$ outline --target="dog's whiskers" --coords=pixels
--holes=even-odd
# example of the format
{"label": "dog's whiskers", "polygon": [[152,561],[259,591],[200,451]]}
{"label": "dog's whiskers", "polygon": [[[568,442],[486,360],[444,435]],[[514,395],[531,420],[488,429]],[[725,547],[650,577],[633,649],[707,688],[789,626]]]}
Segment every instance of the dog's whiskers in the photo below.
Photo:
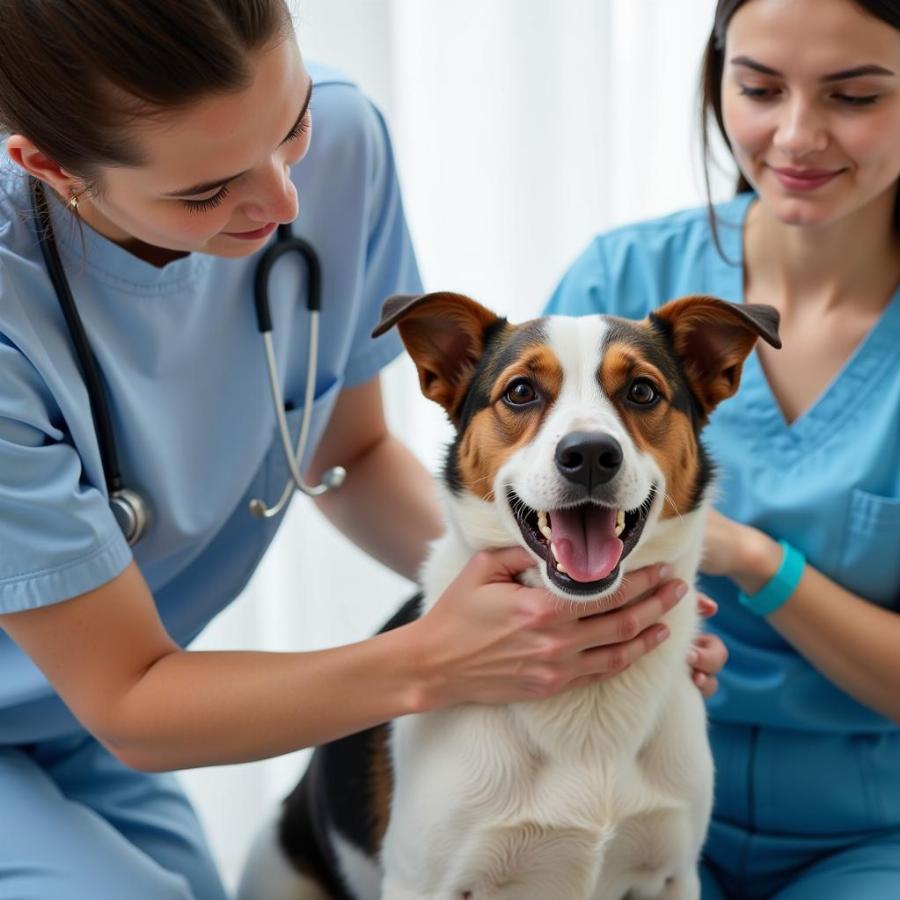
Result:
{"label": "dog's whiskers", "polygon": [[664,501],[668,503],[672,508],[675,514],[681,519],[683,519],[683,516],[677,506],[670,494],[666,491],[664,494]]}

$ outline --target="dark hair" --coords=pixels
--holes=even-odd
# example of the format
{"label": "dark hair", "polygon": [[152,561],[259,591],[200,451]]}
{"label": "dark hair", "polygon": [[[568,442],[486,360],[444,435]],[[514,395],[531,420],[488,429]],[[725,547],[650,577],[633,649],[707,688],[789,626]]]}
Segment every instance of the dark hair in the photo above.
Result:
{"label": "dark hair", "polygon": [[95,180],[98,166],[139,164],[141,160],[124,127],[136,117],[182,107],[214,93],[240,90],[251,82],[249,54],[291,34],[291,16],[285,0],[0,0],[0,131],[23,134],[64,169],[89,183]]}
{"label": "dark hair", "polygon": [[[702,62],[700,92],[700,123],[705,182],[710,222],[715,243],[720,254],[724,257],[718,234],[717,223],[712,203],[709,173],[711,154],[709,129],[710,119],[714,119],[721,136],[729,150],[733,152],[724,127],[721,97],[721,84],[724,68],[724,53],[727,28],[733,15],[748,0],[718,0],[714,16],[713,26],[706,47]],[[895,28],[900,29],[900,4],[895,0],[851,0],[859,7]],[[893,223],[895,230],[900,234],[900,190],[895,200]],[[752,189],[744,175],[740,172],[736,186],[736,193],[746,192]]]}

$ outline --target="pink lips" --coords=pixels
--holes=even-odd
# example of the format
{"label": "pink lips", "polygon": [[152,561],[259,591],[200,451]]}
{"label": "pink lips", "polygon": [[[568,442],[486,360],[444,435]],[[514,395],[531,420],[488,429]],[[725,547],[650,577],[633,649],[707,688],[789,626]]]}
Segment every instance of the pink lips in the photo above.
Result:
{"label": "pink lips", "polygon": [[815,190],[830,182],[842,173],[842,169],[833,170],[811,169],[803,169],[787,167],[769,167],[782,185],[790,191],[801,192],[806,192]]}
{"label": "pink lips", "polygon": [[240,232],[224,232],[227,236],[242,240],[258,240],[266,237],[272,233],[277,227],[277,223],[270,223],[260,228],[252,231]]}

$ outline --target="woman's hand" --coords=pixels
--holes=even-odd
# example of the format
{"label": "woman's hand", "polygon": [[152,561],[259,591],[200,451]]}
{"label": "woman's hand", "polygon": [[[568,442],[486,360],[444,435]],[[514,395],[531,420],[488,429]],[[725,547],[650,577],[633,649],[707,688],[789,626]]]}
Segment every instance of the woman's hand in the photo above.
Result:
{"label": "woman's hand", "polygon": [[668,635],[668,629],[658,621],[686,594],[686,584],[672,580],[669,566],[651,566],[628,574],[618,592],[595,602],[565,602],[544,590],[526,587],[514,581],[517,575],[535,564],[531,556],[521,548],[477,553],[423,618],[408,627],[418,629],[416,644],[421,655],[416,668],[422,672],[421,702],[416,704],[423,711],[462,702],[503,703],[548,697],[586,682],[604,680],[628,668],[636,660],[660,644]]}
{"label": "woman's hand", "polygon": [[[728,656],[727,648],[718,636],[704,632],[694,640],[692,648],[688,655],[688,662],[691,667],[692,679],[706,699],[713,695],[718,688],[717,676],[727,662]],[[703,618],[708,618],[716,613],[718,606],[711,598],[703,594],[697,594],[698,610]]]}
{"label": "woman's hand", "polygon": [[704,550],[700,568],[706,574],[730,577],[746,594],[755,593],[774,576],[781,562],[782,550],[776,541],[757,529],[737,522],[723,515],[714,509],[709,509],[704,539]]}

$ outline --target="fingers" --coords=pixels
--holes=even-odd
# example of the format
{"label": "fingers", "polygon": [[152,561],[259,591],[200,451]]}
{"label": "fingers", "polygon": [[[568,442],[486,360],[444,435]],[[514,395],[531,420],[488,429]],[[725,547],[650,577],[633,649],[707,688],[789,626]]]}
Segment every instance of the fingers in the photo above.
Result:
{"label": "fingers", "polygon": [[647,566],[629,573],[624,577],[620,586],[616,591],[597,600],[586,602],[575,602],[569,608],[569,618],[583,618],[609,612],[647,594],[672,577],[673,571],[669,564]]}
{"label": "fingers", "polygon": [[728,651],[726,646],[716,635],[708,634],[702,634],[695,639],[691,650],[688,656],[688,663],[695,672],[714,677],[724,668],[728,658]]}
{"label": "fingers", "polygon": [[697,593],[697,599],[698,611],[703,618],[711,618],[718,610],[718,605],[713,599],[702,593]]}
{"label": "fingers", "polygon": [[704,698],[710,698],[718,689],[718,680],[713,676],[706,675],[705,673],[695,671],[692,675],[692,679],[694,683],[698,688]]}
{"label": "fingers", "polygon": [[470,563],[479,581],[485,583],[497,581],[509,581],[522,572],[537,565],[534,559],[523,547],[510,547],[499,550],[481,551],[474,555]]}
{"label": "fingers", "polygon": [[[645,652],[655,646],[668,634],[668,630],[658,621],[677,604],[687,591],[687,586],[678,580],[666,583],[648,596],[634,602],[626,608],[581,620],[575,626],[576,643],[572,649],[583,652],[615,644],[626,644],[630,646],[629,654],[643,647]],[[595,653],[595,659],[600,657]],[[634,660],[629,656],[629,662]]]}
{"label": "fingers", "polygon": [[578,680],[585,678],[603,679],[614,676],[631,666],[636,660],[656,647],[669,637],[669,630],[665,625],[655,624],[643,630],[633,639],[606,646],[595,647],[584,651],[580,654],[577,662]]}

